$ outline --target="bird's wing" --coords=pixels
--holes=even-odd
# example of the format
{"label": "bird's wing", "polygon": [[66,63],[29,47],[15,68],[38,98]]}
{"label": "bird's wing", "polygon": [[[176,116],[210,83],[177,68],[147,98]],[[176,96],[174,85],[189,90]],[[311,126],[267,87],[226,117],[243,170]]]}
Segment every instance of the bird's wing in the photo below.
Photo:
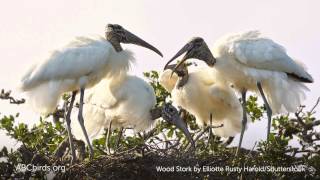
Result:
{"label": "bird's wing", "polygon": [[86,89],[85,98],[85,103],[97,106],[104,109],[109,109],[116,105],[118,101],[118,99],[111,91],[109,87],[110,85],[110,81],[106,79],[103,79],[97,84],[93,87],[87,90]]}
{"label": "bird's wing", "polygon": [[44,81],[59,79],[73,79],[90,74],[90,73],[98,70],[103,67],[107,64],[111,46],[110,43],[103,38],[99,37],[96,38],[78,37],[75,40],[63,48],[55,51],[51,53],[50,57],[41,63],[34,67],[23,77],[22,82],[22,89],[28,89],[28,87],[36,86]]}
{"label": "bird's wing", "polygon": [[235,93],[226,86],[222,86],[218,84],[213,84],[215,85],[210,86],[209,91],[209,95],[211,95],[207,98],[209,98],[214,102],[218,102],[222,104],[224,104],[224,106],[232,108],[237,107],[239,103],[238,102]]}
{"label": "bird's wing", "polygon": [[161,73],[159,77],[159,82],[161,85],[162,86],[167,90],[165,91],[171,92],[174,88],[178,79],[178,77],[176,73],[172,74],[172,70],[171,69],[167,69],[162,72]]}
{"label": "bird's wing", "polygon": [[[234,56],[236,60],[245,65],[254,68],[276,71],[284,72],[291,76],[292,76],[301,81],[308,82],[312,82],[313,80],[311,76],[305,70],[302,66],[298,64],[291,58],[287,54],[285,49],[280,45],[276,43],[270,39],[261,37],[259,33],[248,32],[241,35],[237,37],[239,38],[231,39],[228,44],[230,46],[227,48],[229,53],[230,53]],[[247,35],[251,35],[248,37]]]}

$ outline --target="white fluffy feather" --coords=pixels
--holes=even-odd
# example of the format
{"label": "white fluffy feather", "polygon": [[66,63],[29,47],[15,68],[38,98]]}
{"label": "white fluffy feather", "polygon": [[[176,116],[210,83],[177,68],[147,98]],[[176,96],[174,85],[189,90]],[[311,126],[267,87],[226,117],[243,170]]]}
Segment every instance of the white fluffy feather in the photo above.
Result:
{"label": "white fluffy feather", "polygon": [[174,103],[185,109],[196,117],[196,123],[201,126],[208,125],[210,124],[210,113],[212,113],[213,120],[211,125],[219,125],[223,124],[224,126],[220,128],[213,129],[214,133],[220,136],[225,137],[234,136],[241,131],[242,110],[240,102],[233,91],[218,73],[209,68],[197,68],[194,72],[190,72],[188,82],[182,87],[178,89],[175,85],[173,88],[172,84],[176,84],[178,77],[174,74],[173,78],[170,79],[170,77],[172,70],[168,69],[163,72],[160,76],[160,84],[164,87],[171,93]]}
{"label": "white fluffy feather", "polygon": [[230,82],[240,91],[245,89],[257,92],[256,83],[260,81],[267,97],[274,114],[285,112],[294,112],[301,103],[305,97],[305,91],[309,89],[301,82],[287,75],[288,73],[292,73],[300,77],[313,81],[313,78],[308,74],[303,66],[288,56],[284,48],[270,39],[261,36],[258,31],[250,31],[248,32],[228,35],[223,37],[216,42],[213,47],[213,54],[217,60],[214,68],[224,77]]}
{"label": "white fluffy feather", "polygon": [[132,51],[125,50],[117,53],[108,41],[101,37],[90,38],[86,37],[79,37],[63,48],[55,51],[44,61],[31,67],[23,77],[19,86],[22,91],[26,92],[29,97],[29,101],[36,110],[43,114],[51,113],[54,110],[61,95],[65,92],[77,90],[81,87],[87,88],[92,86],[97,83],[103,78],[110,76],[117,76],[124,71],[126,72],[134,59]]}
{"label": "white fluffy feather", "polygon": [[[125,127],[129,127],[133,128],[137,131],[146,130],[150,128],[156,122],[151,117],[150,110],[156,105],[156,97],[152,86],[139,77],[134,76],[122,75],[117,78],[105,79],[92,88],[86,91],[86,96],[83,114],[84,115],[85,123],[89,137],[93,138],[100,134],[104,128],[108,128],[109,122],[112,121],[112,128]],[[72,115],[72,122],[73,132],[76,138],[80,139],[84,139],[81,129],[77,120],[77,110],[75,110]]]}

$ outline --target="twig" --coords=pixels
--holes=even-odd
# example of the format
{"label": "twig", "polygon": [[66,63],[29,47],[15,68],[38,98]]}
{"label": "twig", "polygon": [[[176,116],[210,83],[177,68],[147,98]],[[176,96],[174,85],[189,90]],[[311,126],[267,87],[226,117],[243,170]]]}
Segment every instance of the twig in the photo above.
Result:
{"label": "twig", "polygon": [[298,123],[300,123],[306,130],[308,127],[303,121],[300,116],[299,117],[300,112],[295,112],[295,115],[297,119]]}
{"label": "twig", "polygon": [[212,128],[218,128],[223,127],[223,124],[222,124],[218,126],[208,126],[196,137],[194,141],[196,142],[200,137],[202,137],[205,132]]}
{"label": "twig", "polygon": [[3,88],[0,93],[0,99],[6,100],[10,100],[8,101],[12,104],[19,104],[17,105],[25,103],[25,99],[21,98],[23,99],[15,99],[14,97],[10,96],[11,92],[9,89],[9,91],[5,91]]}
{"label": "twig", "polygon": [[320,97],[318,97],[318,98],[315,105],[311,108],[310,113],[313,113],[314,109],[317,107],[320,102]]}
{"label": "twig", "polygon": [[249,151],[248,155],[252,155],[251,154],[254,150],[255,147],[257,143],[257,141],[255,141],[254,145],[250,151]]}

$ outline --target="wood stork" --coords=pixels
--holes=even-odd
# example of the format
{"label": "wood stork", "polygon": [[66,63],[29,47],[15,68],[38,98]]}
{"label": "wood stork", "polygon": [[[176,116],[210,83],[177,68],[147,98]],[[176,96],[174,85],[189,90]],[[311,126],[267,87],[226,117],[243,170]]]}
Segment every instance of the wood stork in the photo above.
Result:
{"label": "wood stork", "polygon": [[159,80],[161,85],[169,92],[171,92],[173,102],[192,114],[196,117],[196,122],[199,126],[210,125],[210,114],[212,114],[212,125],[217,126],[223,124],[222,127],[213,129],[213,132],[217,135],[223,137],[233,137],[241,131],[242,110],[241,105],[236,95],[230,86],[223,79],[220,74],[207,67],[205,68],[197,68],[192,72],[188,72],[188,69],[186,65],[182,65],[176,69],[174,75],[172,69],[176,66],[173,64],[167,66],[160,76]]}
{"label": "wood stork", "polygon": [[[161,107],[155,107],[156,103],[156,96],[152,87],[152,86],[139,77],[128,75],[123,75],[108,79],[104,79],[99,83],[90,89],[87,90],[83,112],[86,121],[84,122],[91,140],[98,135],[100,135],[104,128],[108,128],[110,132],[110,126],[112,122],[112,128],[118,128],[127,127],[133,128],[137,131],[147,130],[152,127],[156,119],[162,117],[163,119],[181,129],[193,146],[194,143],[186,125],[180,118],[179,113],[175,107],[168,103],[165,104]],[[73,124],[73,133],[77,139],[84,139],[81,129],[77,124]],[[74,110],[73,114],[78,114]]]}
{"label": "wood stork", "polygon": [[301,63],[291,58],[286,52],[284,47],[270,39],[262,36],[259,31],[249,31],[243,33],[233,34],[224,36],[215,43],[211,52],[203,39],[198,37],[194,38],[181,49],[168,63],[186,52],[181,62],[176,67],[188,59],[193,58],[201,60],[205,62],[210,66],[214,66],[217,71],[225,78],[241,93],[243,105],[243,126],[240,138],[238,149],[240,149],[244,132],[244,128],[247,121],[247,117],[245,112],[246,100],[246,92],[249,91],[259,92],[264,102],[267,111],[268,121],[267,139],[269,139],[272,112],[276,114],[284,112],[294,112],[301,102],[305,97],[304,91],[309,89],[302,83],[312,83],[313,79]]}
{"label": "wood stork", "polygon": [[43,114],[47,114],[54,111],[62,94],[66,92],[72,92],[71,101],[66,117],[67,127],[72,155],[75,161],[75,150],[73,146],[70,124],[70,115],[77,91],[80,90],[80,102],[78,119],[90,148],[90,157],[93,157],[93,150],[88,138],[83,122],[83,118],[82,114],[83,108],[83,101],[85,88],[91,87],[100,81],[101,79],[106,77],[117,76],[122,72],[127,70],[133,58],[133,53],[128,50],[123,50],[120,43],[129,43],[138,45],[149,49],[162,56],[161,52],[154,47],[130,32],[119,25],[115,24],[107,24],[106,29],[105,38],[99,37],[94,38],[88,37],[79,37],[63,48],[55,51],[44,61],[31,67],[23,77],[20,83],[20,89],[28,94],[30,103],[35,109]]}

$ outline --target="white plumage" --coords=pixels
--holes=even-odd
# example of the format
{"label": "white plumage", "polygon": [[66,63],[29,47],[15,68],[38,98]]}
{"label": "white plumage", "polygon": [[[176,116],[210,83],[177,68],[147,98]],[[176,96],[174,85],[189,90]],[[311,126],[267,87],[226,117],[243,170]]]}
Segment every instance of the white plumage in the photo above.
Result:
{"label": "white plumage", "polygon": [[171,92],[173,102],[179,106],[180,106],[192,114],[196,117],[196,123],[201,126],[210,125],[210,112],[212,115],[212,124],[217,126],[223,124],[223,127],[213,129],[214,133],[222,137],[234,136],[241,131],[242,110],[240,102],[231,88],[225,82],[221,76],[210,68],[198,68],[190,73],[186,84],[179,88],[177,84],[178,78],[177,74],[173,74],[171,78],[172,70],[167,68],[160,76],[160,84],[169,92]]}
{"label": "white plumage", "polygon": [[120,72],[127,71],[130,64],[134,59],[131,51],[125,50],[118,52],[116,52],[109,41],[102,37],[79,37],[63,48],[55,51],[44,61],[36,65],[31,67],[21,81],[20,87],[22,91],[26,92],[29,97],[29,101],[34,109],[43,114],[47,114],[54,111],[62,94],[66,92],[79,90],[80,87],[85,88],[91,87],[102,79],[108,76],[118,76]]}
{"label": "white plumage", "polygon": [[66,121],[70,147],[72,155],[72,160],[76,160],[75,150],[73,144],[70,123],[70,116],[77,91],[80,91],[80,96],[78,120],[87,142],[89,146],[90,156],[92,159],[94,152],[89,140],[84,123],[84,119],[82,114],[85,89],[91,87],[96,84],[104,78],[109,78],[118,76],[127,71],[133,58],[131,52],[123,49],[120,43],[132,43],[149,49],[162,56],[161,52],[157,49],[132,33],[128,31],[121,26],[116,24],[107,24],[106,29],[105,38],[99,37],[92,38],[90,37],[79,37],[63,48],[59,50],[53,51],[47,59],[40,63],[31,67],[23,77],[19,86],[21,90],[27,93],[30,97],[28,101],[36,110],[43,114],[48,114],[54,111],[56,107],[60,97],[63,93],[72,91],[72,94],[69,107],[67,109],[65,119]]}
{"label": "white plumage", "polygon": [[[92,88],[87,90],[87,95],[85,99],[84,111],[83,112],[85,120],[86,118],[85,124],[88,134],[91,139],[102,133],[104,128],[108,128],[110,121],[112,121],[112,128],[117,128],[122,127],[129,128],[133,128],[137,131],[146,130],[150,128],[154,124],[155,120],[152,119],[150,111],[156,104],[156,97],[152,86],[139,77],[127,75],[122,75],[116,78],[105,79]],[[75,137],[80,139],[84,139],[80,126],[76,123],[72,126]],[[71,115],[72,119],[77,119],[76,111]]]}
{"label": "white plumage", "polygon": [[244,90],[257,91],[257,82],[261,82],[264,91],[266,95],[271,108],[274,113],[294,112],[305,97],[304,91],[309,89],[301,82],[313,82],[313,78],[306,71],[302,65],[288,56],[284,48],[270,39],[262,37],[258,31],[251,31],[243,33],[235,34],[224,36],[216,42],[213,47],[212,52],[217,61],[214,67],[219,73],[235,86],[240,92]]}
{"label": "white plumage", "polygon": [[240,149],[244,132],[244,127],[247,121],[246,112],[246,91],[258,91],[265,103],[268,119],[268,125],[267,138],[268,140],[271,127],[271,119],[272,113],[276,114],[284,112],[294,112],[305,97],[305,91],[309,89],[302,83],[313,83],[313,78],[306,71],[303,65],[289,57],[284,48],[270,39],[261,36],[258,31],[249,31],[242,33],[227,35],[221,38],[215,43],[211,52],[203,39],[199,37],[194,38],[188,43],[168,62],[166,66],[175,59],[186,52],[186,54],[175,68],[175,71],[186,59],[195,58],[204,61],[216,70],[241,93],[243,105],[243,123],[238,150]]}

